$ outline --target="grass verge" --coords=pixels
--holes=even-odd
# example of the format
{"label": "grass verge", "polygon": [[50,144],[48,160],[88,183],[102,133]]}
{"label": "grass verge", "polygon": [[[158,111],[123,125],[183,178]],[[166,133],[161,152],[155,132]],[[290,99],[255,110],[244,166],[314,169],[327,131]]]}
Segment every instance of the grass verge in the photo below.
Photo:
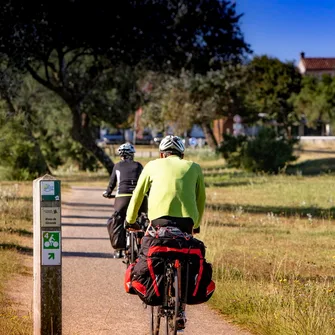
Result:
{"label": "grass verge", "polygon": [[[335,247],[334,194],[335,180],[333,175],[324,175],[311,177],[291,176],[253,176],[228,170],[220,175],[207,174],[206,182],[211,185],[207,190],[207,210],[200,238],[204,240],[207,247],[207,257],[213,264],[217,291],[209,303],[215,308],[235,322],[246,327],[255,334],[268,335],[304,335],[308,334],[319,335],[335,335]],[[216,183],[221,186],[212,186]]]}
{"label": "grass verge", "polygon": [[29,311],[25,313],[19,313],[17,307],[17,302],[11,300],[9,294],[15,279],[17,275],[27,276],[27,280],[32,277],[32,269],[24,265],[22,261],[23,254],[32,257],[32,190],[31,183],[19,183],[1,182],[0,185],[0,324],[1,334],[6,335],[28,335],[32,334],[32,317]]}

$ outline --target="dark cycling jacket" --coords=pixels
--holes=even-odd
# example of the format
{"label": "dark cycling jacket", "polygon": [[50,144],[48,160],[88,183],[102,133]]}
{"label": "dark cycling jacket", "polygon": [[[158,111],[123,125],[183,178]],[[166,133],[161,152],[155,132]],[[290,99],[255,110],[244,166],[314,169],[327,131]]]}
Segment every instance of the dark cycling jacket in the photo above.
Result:
{"label": "dark cycling jacket", "polygon": [[125,159],[115,164],[110,178],[109,184],[106,191],[111,194],[117,184],[118,186],[116,192],[116,196],[131,196],[136,186],[139,177],[144,167],[138,162],[129,159]]}

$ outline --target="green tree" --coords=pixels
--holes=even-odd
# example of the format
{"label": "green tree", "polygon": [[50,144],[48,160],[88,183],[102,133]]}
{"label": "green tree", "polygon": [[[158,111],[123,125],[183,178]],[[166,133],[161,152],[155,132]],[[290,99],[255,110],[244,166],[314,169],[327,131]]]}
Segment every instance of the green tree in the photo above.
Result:
{"label": "green tree", "polygon": [[44,160],[39,159],[41,158],[40,151],[36,152],[36,141],[32,141],[31,137],[27,131],[27,125],[25,121],[25,116],[24,112],[17,112],[9,118],[4,101],[0,101],[0,148],[1,164],[5,169],[5,179],[20,180],[28,180],[39,176],[48,171]]}
{"label": "green tree", "polygon": [[[2,54],[0,56],[0,105],[1,113],[0,132],[2,135],[0,149],[0,155],[2,158],[2,164],[8,167],[9,163],[13,163],[11,173],[21,179],[31,176],[36,176],[50,172],[49,168],[43,155],[39,143],[34,136],[31,122],[33,93],[28,85],[27,78],[9,64],[8,58]],[[20,169],[22,169],[22,175],[20,178]],[[26,166],[29,161],[31,166]]]}
{"label": "green tree", "polygon": [[[3,141],[6,145],[1,146],[0,156],[7,157],[0,163],[8,168],[7,178],[11,178],[10,173],[20,179],[39,176],[45,173],[50,173],[50,168],[54,168],[67,163],[76,165],[81,169],[93,169],[97,167],[96,161],[92,155],[81,147],[79,143],[73,141],[68,135],[71,128],[71,113],[57,96],[39,84],[28,75],[23,75],[14,68],[10,67],[6,58],[2,56],[2,61],[0,65],[0,97],[3,122],[1,128]],[[13,163],[12,169],[9,169],[9,162]],[[32,162],[28,167],[27,162]]]}
{"label": "green tree", "polygon": [[256,56],[248,65],[248,85],[246,99],[248,103],[256,113],[265,115],[264,119],[268,121],[276,121],[280,128],[282,128],[287,135],[289,135],[291,125],[298,120],[297,114],[295,113],[291,99],[292,94],[300,93],[301,85],[301,76],[294,64],[289,62],[283,64],[279,59],[266,56]]}
{"label": "green tree", "polygon": [[306,76],[303,78],[301,91],[297,94],[293,96],[292,100],[296,111],[301,118],[303,116],[306,121],[308,126],[313,128],[317,126],[320,121],[335,125],[335,78],[329,75],[324,75],[320,78],[312,76]]}
{"label": "green tree", "polygon": [[179,77],[171,76],[160,83],[155,85],[156,89],[153,90],[150,102],[145,107],[145,112],[144,116],[148,122],[152,121],[156,123],[166,124],[174,120],[174,125],[177,131],[182,134],[187,130],[191,128],[193,124],[199,124],[202,128],[205,134],[207,141],[211,148],[215,149],[217,146],[217,142],[214,136],[211,124],[213,120],[234,113],[244,115],[248,112],[244,102],[243,87],[245,83],[245,68],[242,66],[224,64],[221,69],[215,70],[210,70],[205,74],[194,74],[189,71],[183,71]]}
{"label": "green tree", "polygon": [[82,147],[79,143],[75,141],[68,135],[71,130],[71,112],[57,96],[39,84],[31,78],[27,78],[26,81],[31,87],[23,92],[31,98],[31,109],[30,124],[34,137],[39,144],[43,155],[50,169],[55,169],[62,165],[73,165],[77,167],[81,170],[95,170],[98,166],[97,161],[93,155]]}
{"label": "green tree", "polygon": [[[71,136],[90,152],[111,172],[113,167],[113,162],[95,142],[92,121],[96,118],[118,119],[114,113],[118,116],[126,115],[135,110],[140,103],[137,94],[133,94],[136,86],[134,82],[125,85],[112,76],[115,70],[122,77],[124,68],[129,69],[133,76],[133,70],[138,66],[157,71],[177,71],[185,67],[195,72],[205,73],[208,69],[218,67],[224,61],[239,62],[249,49],[244,40],[238,25],[240,17],[235,11],[235,5],[226,0],[204,0],[200,2],[191,0],[147,0],[143,1],[125,0],[121,2],[107,2],[100,0],[95,1],[94,5],[77,0],[61,0],[56,2],[32,0],[28,2],[23,0],[4,0],[0,7],[0,39],[1,51],[7,54],[16,66],[28,71],[35,80],[61,98],[71,111],[72,117]],[[104,99],[100,99],[101,88],[105,88]],[[97,108],[104,109],[103,117],[97,113]],[[111,111],[104,108],[112,104]],[[106,102],[101,106],[96,104],[102,101]],[[105,81],[109,83],[106,88]]]}

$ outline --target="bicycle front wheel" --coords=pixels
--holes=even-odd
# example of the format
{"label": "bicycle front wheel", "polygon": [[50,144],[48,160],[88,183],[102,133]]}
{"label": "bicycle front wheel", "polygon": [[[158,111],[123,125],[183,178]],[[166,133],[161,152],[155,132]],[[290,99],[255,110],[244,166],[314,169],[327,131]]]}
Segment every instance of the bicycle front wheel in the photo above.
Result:
{"label": "bicycle front wheel", "polygon": [[151,333],[149,334],[154,335],[159,335],[160,327],[160,319],[161,315],[160,306],[151,306],[151,329],[150,327]]}
{"label": "bicycle front wheel", "polygon": [[133,263],[135,262],[136,254],[135,256],[136,250],[135,252],[136,244],[136,240],[135,242],[136,237],[134,232],[130,232],[130,262]]}

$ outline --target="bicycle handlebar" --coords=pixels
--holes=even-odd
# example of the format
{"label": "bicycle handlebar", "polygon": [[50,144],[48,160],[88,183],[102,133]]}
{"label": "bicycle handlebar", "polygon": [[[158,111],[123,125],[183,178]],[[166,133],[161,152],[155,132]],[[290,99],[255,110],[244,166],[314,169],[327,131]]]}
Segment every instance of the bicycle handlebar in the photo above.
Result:
{"label": "bicycle handlebar", "polygon": [[130,227],[126,228],[126,230],[132,232],[130,231],[137,232],[145,232],[149,224],[149,220],[146,214],[147,213],[142,213],[137,217],[136,222],[140,227],[140,229],[138,230],[129,230],[133,228]]}

